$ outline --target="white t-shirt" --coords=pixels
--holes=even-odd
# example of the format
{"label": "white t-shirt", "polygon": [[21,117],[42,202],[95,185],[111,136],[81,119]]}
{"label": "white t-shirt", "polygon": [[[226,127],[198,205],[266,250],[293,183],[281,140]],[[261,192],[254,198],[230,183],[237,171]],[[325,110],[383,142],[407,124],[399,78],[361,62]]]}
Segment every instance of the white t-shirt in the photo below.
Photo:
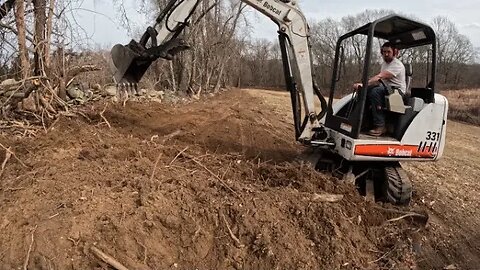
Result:
{"label": "white t-shirt", "polygon": [[398,88],[400,90],[404,93],[406,92],[406,85],[405,68],[401,61],[399,59],[395,58],[389,63],[383,62],[381,66],[381,71],[387,71],[394,75],[391,79],[385,80],[387,84],[388,84],[392,87]]}

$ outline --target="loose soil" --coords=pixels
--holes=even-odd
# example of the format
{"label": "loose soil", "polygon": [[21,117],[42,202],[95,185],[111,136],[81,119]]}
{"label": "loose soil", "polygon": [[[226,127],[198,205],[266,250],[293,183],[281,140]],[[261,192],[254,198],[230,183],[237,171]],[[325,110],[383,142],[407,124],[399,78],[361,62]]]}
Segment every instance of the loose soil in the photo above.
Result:
{"label": "loose soil", "polygon": [[[294,141],[289,99],[287,93],[244,89],[223,92],[215,96],[184,104],[139,103],[109,104],[103,113],[104,104],[89,105],[82,117],[60,117],[51,127],[31,138],[7,131],[0,139],[2,145],[15,153],[6,161],[0,180],[0,269],[112,269],[94,255],[91,248],[96,247],[131,269],[441,269],[448,267],[458,269],[476,269],[480,263],[480,222],[479,188],[476,182],[480,171],[479,148],[480,128],[453,122],[448,122],[448,133],[444,159],[436,163],[404,163],[413,180],[415,192],[411,206],[404,208],[372,203],[359,195],[353,186],[316,171],[302,159],[305,149]],[[409,217],[393,220],[410,211],[429,215],[428,222]],[[9,155],[3,150],[0,161]]]}

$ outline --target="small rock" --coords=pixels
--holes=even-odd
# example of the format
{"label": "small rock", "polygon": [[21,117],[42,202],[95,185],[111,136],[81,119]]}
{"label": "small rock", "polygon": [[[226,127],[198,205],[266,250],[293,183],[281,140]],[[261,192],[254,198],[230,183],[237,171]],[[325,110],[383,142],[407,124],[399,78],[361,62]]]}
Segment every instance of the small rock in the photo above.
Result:
{"label": "small rock", "polygon": [[69,232],[68,237],[69,238],[76,240],[80,239],[81,235],[81,233],[80,226],[78,225],[73,225]]}
{"label": "small rock", "polygon": [[30,95],[29,97],[22,100],[22,106],[21,106],[23,110],[27,111],[36,112],[37,110],[37,109],[33,95]]}
{"label": "small rock", "polygon": [[156,224],[152,221],[146,220],[145,219],[144,224],[147,228],[153,228],[155,225]]}
{"label": "small rock", "polygon": [[97,83],[93,85],[92,88],[95,93],[101,93],[102,89],[101,85]]}
{"label": "small rock", "polygon": [[273,251],[269,249],[267,253],[267,257],[273,257],[274,256],[274,252]]}
{"label": "small rock", "polygon": [[181,221],[180,219],[172,215],[166,215],[168,216],[164,216],[160,217],[160,220],[163,226],[170,229],[175,229],[180,227]]}
{"label": "small rock", "polygon": [[0,84],[2,86],[15,85],[13,84],[19,83],[14,79],[7,79],[3,81]]}
{"label": "small rock", "polygon": [[163,91],[147,90],[147,92],[148,96],[153,97],[157,97],[162,99],[164,95],[164,91]]}
{"label": "small rock", "polygon": [[137,93],[138,95],[142,95],[142,96],[147,94],[148,93],[147,89],[142,88],[138,90]]}
{"label": "small rock", "polygon": [[68,94],[70,98],[75,99],[84,99],[85,97],[85,93],[78,87],[74,86],[67,88],[67,94]]}
{"label": "small rock", "polygon": [[12,90],[14,91],[8,91],[3,94],[4,96],[8,97],[15,94],[16,92],[16,90]]}
{"label": "small rock", "polygon": [[110,96],[116,96],[117,94],[117,87],[112,85],[111,85],[104,87],[104,91],[105,95]]}
{"label": "small rock", "polygon": [[151,101],[159,103],[162,103],[162,99],[154,97],[149,99],[151,100]]}

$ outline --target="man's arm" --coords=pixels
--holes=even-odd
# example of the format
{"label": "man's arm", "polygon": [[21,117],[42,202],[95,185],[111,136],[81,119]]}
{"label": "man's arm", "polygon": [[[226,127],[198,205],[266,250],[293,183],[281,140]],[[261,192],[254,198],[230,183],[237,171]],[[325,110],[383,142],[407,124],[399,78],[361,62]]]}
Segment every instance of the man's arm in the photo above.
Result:
{"label": "man's arm", "polygon": [[395,76],[390,72],[385,70],[383,71],[382,71],[376,75],[372,77],[368,80],[368,86],[374,85],[378,85],[380,79],[387,79],[387,80],[392,78]]}
{"label": "man's arm", "polygon": [[[393,78],[394,76],[391,72],[384,70],[372,77],[368,80],[368,86],[378,85],[380,79],[388,79],[386,80]],[[354,85],[354,89],[358,89],[358,88],[363,86],[363,84],[361,83],[355,83]]]}

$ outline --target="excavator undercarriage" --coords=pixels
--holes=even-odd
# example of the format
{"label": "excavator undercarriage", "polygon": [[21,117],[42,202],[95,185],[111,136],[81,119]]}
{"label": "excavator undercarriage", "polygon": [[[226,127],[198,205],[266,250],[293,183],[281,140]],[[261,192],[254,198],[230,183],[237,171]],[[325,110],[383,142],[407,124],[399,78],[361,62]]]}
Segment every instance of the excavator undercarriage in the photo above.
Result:
{"label": "excavator undercarriage", "polygon": [[303,153],[302,158],[310,163],[316,170],[330,174],[340,181],[355,185],[360,194],[378,202],[387,202],[399,205],[405,205],[410,202],[412,195],[412,183],[407,173],[398,161],[386,162],[362,162],[348,161],[339,155],[327,150],[318,148],[314,149],[308,149]]}

